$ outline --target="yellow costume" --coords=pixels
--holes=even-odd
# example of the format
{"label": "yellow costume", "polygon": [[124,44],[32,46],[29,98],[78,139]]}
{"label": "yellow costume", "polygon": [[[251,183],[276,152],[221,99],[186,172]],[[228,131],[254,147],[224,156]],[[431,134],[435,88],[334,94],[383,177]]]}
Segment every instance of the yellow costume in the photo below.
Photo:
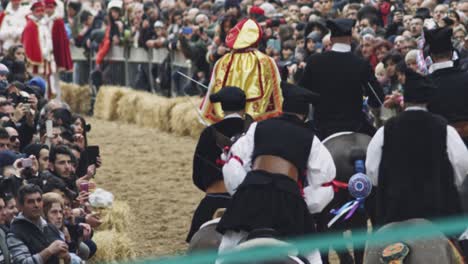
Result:
{"label": "yellow costume", "polygon": [[254,21],[250,19],[245,19],[238,23],[235,27],[231,29],[226,39],[226,44],[232,51],[219,59],[214,68],[208,91],[200,107],[205,120],[210,123],[214,123],[223,119],[224,114],[219,103],[214,104],[210,102],[209,96],[217,92],[225,86],[234,86],[239,87],[245,92],[247,100],[245,111],[257,121],[276,116],[280,114],[283,99],[280,86],[281,82],[280,75],[276,65],[273,59],[254,48],[261,39],[262,35],[261,27]]}

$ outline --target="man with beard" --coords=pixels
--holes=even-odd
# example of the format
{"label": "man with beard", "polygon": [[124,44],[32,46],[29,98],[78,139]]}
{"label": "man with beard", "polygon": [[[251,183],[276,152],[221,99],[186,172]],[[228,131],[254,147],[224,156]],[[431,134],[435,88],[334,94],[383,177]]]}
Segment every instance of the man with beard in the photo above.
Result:
{"label": "man with beard", "polygon": [[44,173],[42,173],[41,177],[43,181],[47,181],[49,177],[55,177],[63,181],[69,190],[75,193],[75,196],[78,192],[78,189],[76,185],[76,179],[74,174],[73,176],[73,163],[72,165],[73,154],[69,148],[63,145],[53,147],[50,151],[49,158],[49,170]]}
{"label": "man with beard", "polygon": [[375,133],[375,127],[367,120],[365,115],[362,110],[363,106],[363,96],[369,96],[368,105],[377,113],[373,116],[379,116],[377,112],[380,107],[383,100],[383,92],[373,73],[370,64],[351,52],[352,29],[356,21],[349,19],[336,19],[327,21],[327,25],[331,32],[331,41],[333,44],[331,51],[310,56],[307,62],[303,79],[299,82],[301,86],[313,92],[320,94],[319,102],[314,107],[314,122],[319,132],[319,138],[323,139],[335,133],[345,131],[352,131],[372,135]]}
{"label": "man with beard", "polygon": [[14,151],[19,153],[20,151],[20,141],[18,133],[16,129],[12,127],[7,127],[5,128],[9,135],[10,145],[10,149]]}

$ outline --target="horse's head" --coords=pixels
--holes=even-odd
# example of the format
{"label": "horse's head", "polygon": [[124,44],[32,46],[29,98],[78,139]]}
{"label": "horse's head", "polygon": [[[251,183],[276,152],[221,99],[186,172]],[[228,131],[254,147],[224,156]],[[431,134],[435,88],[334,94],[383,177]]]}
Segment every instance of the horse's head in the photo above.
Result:
{"label": "horse's head", "polygon": [[218,218],[208,222],[201,226],[199,230],[195,233],[191,240],[189,244],[188,252],[191,252],[205,250],[217,250],[221,242],[222,235],[216,231],[216,227],[220,219]]}
{"label": "horse's head", "polygon": [[[430,263],[464,263],[463,258],[457,248],[442,232],[429,239],[421,240],[412,240],[408,239],[400,241],[395,241],[371,247],[366,249],[365,263],[403,263],[407,264]],[[382,234],[386,232],[390,232],[398,228],[405,228],[413,226],[426,226],[430,229],[434,228],[433,224],[429,221],[424,219],[411,219],[406,221],[387,224],[377,231],[376,234]],[[398,260],[401,262],[390,262],[393,260]]]}

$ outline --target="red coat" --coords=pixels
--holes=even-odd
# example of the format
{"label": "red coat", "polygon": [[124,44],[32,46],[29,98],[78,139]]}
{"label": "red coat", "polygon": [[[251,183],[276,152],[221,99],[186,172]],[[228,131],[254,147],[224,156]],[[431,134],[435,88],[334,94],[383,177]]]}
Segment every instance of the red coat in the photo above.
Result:
{"label": "red coat", "polygon": [[71,71],[73,68],[73,62],[71,56],[69,39],[68,38],[65,30],[65,26],[64,22],[62,18],[56,18],[53,23],[52,30],[52,37],[54,58],[58,69],[60,70]]}
{"label": "red coat", "polygon": [[105,57],[110,49],[111,45],[110,32],[111,26],[107,26],[105,33],[105,35],[99,47],[98,51],[96,55],[96,63],[97,65],[101,65]]}
{"label": "red coat", "polygon": [[[54,20],[52,28],[52,38],[54,58],[58,69],[69,71],[73,69],[73,63],[70,50],[70,44],[66,33],[63,19],[59,18]],[[39,39],[39,29],[37,24],[35,21],[28,17],[27,22],[22,35],[22,43],[24,47],[26,56],[31,64],[36,65],[43,65],[43,59]]]}
{"label": "red coat", "polygon": [[6,15],[4,11],[0,12],[0,27],[1,27],[3,20],[5,16]]}
{"label": "red coat", "polygon": [[39,41],[39,31],[38,26],[35,21],[28,17],[27,22],[22,34],[22,40],[21,40],[25,50],[25,54],[29,62],[34,65],[42,65],[43,61],[41,49]]}

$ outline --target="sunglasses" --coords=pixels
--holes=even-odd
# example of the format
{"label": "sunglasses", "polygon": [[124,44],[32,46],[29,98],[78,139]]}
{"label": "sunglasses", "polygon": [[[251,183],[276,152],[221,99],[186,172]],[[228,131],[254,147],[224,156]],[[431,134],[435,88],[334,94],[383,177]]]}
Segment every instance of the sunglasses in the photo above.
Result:
{"label": "sunglasses", "polygon": [[0,143],[0,148],[5,149],[3,148],[8,148],[9,147],[8,144],[2,143]]}
{"label": "sunglasses", "polygon": [[19,137],[17,136],[11,136],[9,139],[11,143],[13,143],[17,141]]}

